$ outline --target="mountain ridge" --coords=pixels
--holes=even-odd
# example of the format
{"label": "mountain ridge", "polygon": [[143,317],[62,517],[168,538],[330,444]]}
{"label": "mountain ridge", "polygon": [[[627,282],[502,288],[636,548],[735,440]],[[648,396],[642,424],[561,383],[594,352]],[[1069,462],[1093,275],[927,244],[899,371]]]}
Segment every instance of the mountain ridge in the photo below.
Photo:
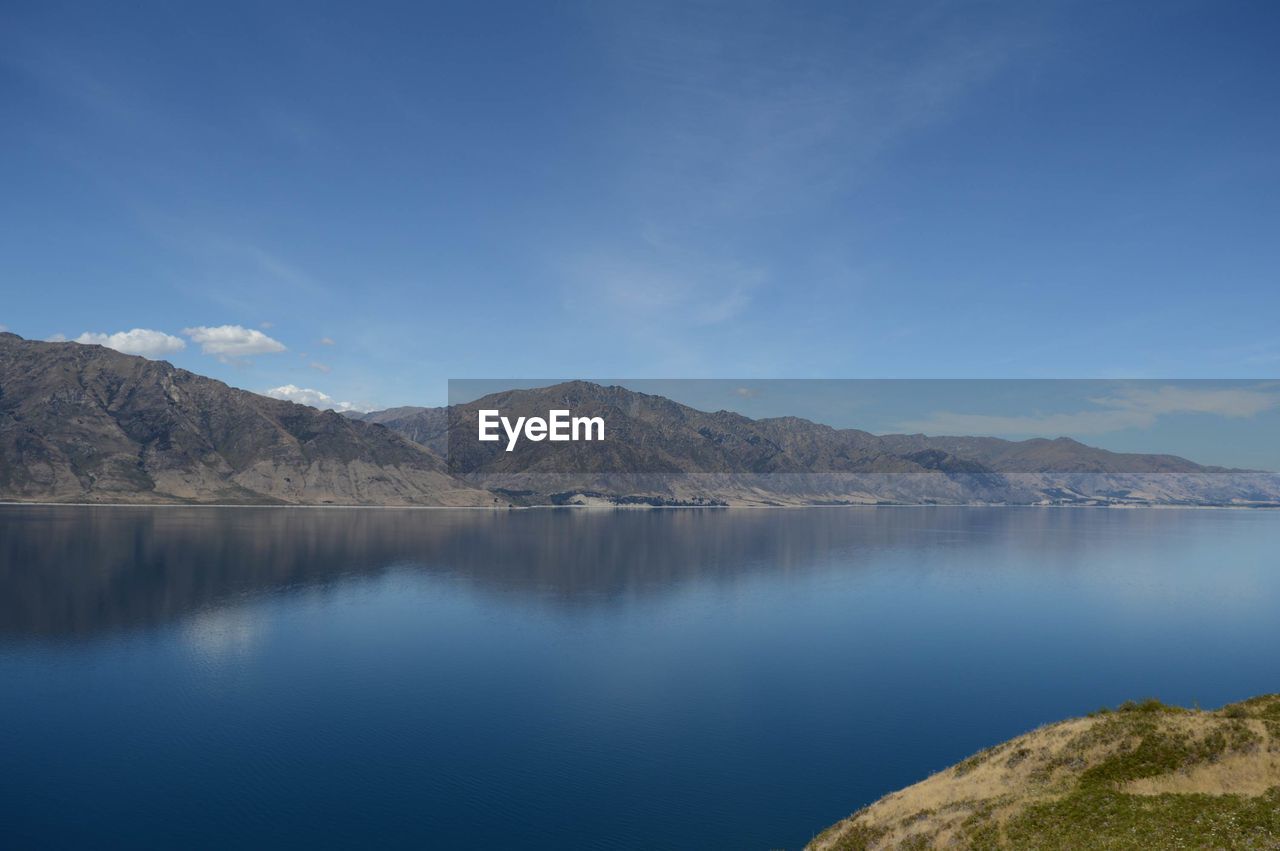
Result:
{"label": "mountain ridge", "polygon": [[[31,341],[3,332],[0,348],[0,500],[387,505],[811,505],[866,504],[1280,505],[1280,474],[1202,466],[1179,456],[1110,452],[1066,438],[1009,441],[998,438],[877,435],[859,429],[837,428],[792,416],[753,419],[732,411],[704,412],[661,396],[583,381],[502,391],[462,405],[432,408],[408,406],[359,414],[325,411],[252,393],[157,361],[80,343]],[[546,414],[552,407],[607,418],[609,440],[589,443],[523,443],[508,453],[503,444],[476,441],[476,412],[484,406],[513,416]]]}
{"label": "mountain ridge", "polygon": [[488,496],[448,476],[439,457],[383,427],[349,420],[337,414],[244,391],[160,361],[124,354],[98,345],[28,341],[7,332],[0,339],[0,497],[68,501],[289,504],[486,504]]}
{"label": "mountain ridge", "polygon": [[[1121,453],[1090,446],[1068,437],[1034,438],[1018,441],[982,436],[959,436],[889,433],[879,435],[859,429],[835,427],[797,416],[786,416],[752,419],[740,413],[723,409],[712,412],[704,412],[666,398],[637,392],[615,385],[606,387],[582,381],[569,381],[543,388],[504,391],[453,407],[468,410],[484,407],[517,405],[516,412],[534,408],[520,403],[522,396],[536,393],[545,402],[556,400],[568,404],[574,401],[564,390],[595,387],[634,395],[639,398],[658,399],[682,410],[682,420],[689,420],[689,414],[724,423],[750,424],[762,432],[781,441],[787,432],[825,433],[862,446],[879,445],[882,450],[904,455],[912,452],[939,451],[973,460],[997,463],[1003,471],[1035,472],[1045,469],[1044,464],[1027,463],[1027,457],[1034,449],[1071,447],[1082,457],[1147,462],[1143,472],[1201,472],[1264,473],[1268,471],[1202,465],[1180,456],[1160,453]],[[402,406],[364,413],[347,412],[346,416],[363,421],[383,424],[444,455],[447,451],[448,407]],[[1114,464],[1100,471],[1136,471],[1116,469]]]}
{"label": "mountain ridge", "polygon": [[[755,420],[733,411],[704,412],[663,397],[579,380],[544,387],[503,391],[448,409],[447,457],[450,471],[474,484],[510,494],[568,504],[625,496],[658,504],[924,504],[1251,505],[1280,503],[1280,475],[1200,465],[1179,456],[1112,452],[1064,438],[1011,441],[989,437],[930,437],[922,435],[877,435],[858,429],[839,429],[793,416]],[[599,443],[521,443],[508,452],[502,442],[482,443],[475,440],[479,409],[500,409],[506,417],[543,416],[551,409],[571,409],[575,416],[602,416],[609,424],[610,440]],[[432,444],[439,447],[442,439],[437,430]],[[430,413],[438,427],[440,412]]]}

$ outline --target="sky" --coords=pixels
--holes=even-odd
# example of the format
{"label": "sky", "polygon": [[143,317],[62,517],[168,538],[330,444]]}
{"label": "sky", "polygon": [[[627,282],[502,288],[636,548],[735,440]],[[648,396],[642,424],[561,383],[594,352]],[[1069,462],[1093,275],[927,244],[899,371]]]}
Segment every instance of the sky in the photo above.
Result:
{"label": "sky", "polygon": [[0,26],[0,325],[27,338],[90,341],[161,359],[249,390],[362,409],[445,402],[448,378],[612,375],[635,378],[1274,378],[1280,370],[1280,6],[1267,2],[520,3],[70,3],[5,0]]}

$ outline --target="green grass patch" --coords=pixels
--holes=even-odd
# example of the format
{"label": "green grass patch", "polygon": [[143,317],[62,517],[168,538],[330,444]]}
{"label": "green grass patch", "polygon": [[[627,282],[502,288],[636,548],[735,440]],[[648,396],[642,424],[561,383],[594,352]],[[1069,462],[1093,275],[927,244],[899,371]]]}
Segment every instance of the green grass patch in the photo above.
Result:
{"label": "green grass patch", "polygon": [[[1016,849],[1020,851],[1103,849],[1119,851],[1162,851],[1166,849],[1280,849],[1280,784],[1254,795],[1211,794],[1214,772],[1195,775],[1196,792],[1136,795],[1125,791],[1131,782],[1172,776],[1231,758],[1271,760],[1280,748],[1280,695],[1269,695],[1236,703],[1212,712],[1170,706],[1152,698],[1090,713],[1093,721],[1064,741],[1065,729],[1051,728],[980,751],[955,765],[950,773],[960,779],[998,757],[997,770],[959,786],[976,794],[936,810],[924,808],[894,821],[893,828],[871,826],[877,806],[864,809],[865,819],[840,826],[824,835],[841,851],[861,851],[893,842],[893,848],[930,848],[945,835],[950,847],[970,849]],[[953,809],[964,813],[961,823],[941,816]],[[1031,770],[1017,774],[1025,762]],[[1153,786],[1147,791],[1178,787]]]}
{"label": "green grass patch", "polygon": [[1280,832],[1280,787],[1254,798],[1195,794],[1147,796],[1128,795],[1096,787],[1085,789],[1057,801],[1031,806],[1008,822],[1005,833],[1010,847],[1028,850],[1103,848],[1119,851],[1158,851],[1162,849],[1254,849],[1275,848]]}

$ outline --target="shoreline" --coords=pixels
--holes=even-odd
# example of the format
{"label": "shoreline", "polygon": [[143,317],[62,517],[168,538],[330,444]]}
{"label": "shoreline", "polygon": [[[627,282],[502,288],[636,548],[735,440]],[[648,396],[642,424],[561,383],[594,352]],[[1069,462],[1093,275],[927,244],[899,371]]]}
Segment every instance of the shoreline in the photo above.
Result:
{"label": "shoreline", "polygon": [[1196,510],[1263,511],[1280,510],[1280,505],[1183,505],[1166,503],[1110,505],[968,503],[945,504],[931,503],[804,504],[784,505],[651,505],[643,504],[609,505],[554,504],[487,506],[398,505],[380,504],[285,504],[275,503],[75,502],[0,500],[0,508],[28,506],[53,507],[162,508],[318,509],[489,511],[560,510],[616,511],[621,510],[719,510],[894,509],[979,509],[996,508],[1019,509],[1126,510]]}

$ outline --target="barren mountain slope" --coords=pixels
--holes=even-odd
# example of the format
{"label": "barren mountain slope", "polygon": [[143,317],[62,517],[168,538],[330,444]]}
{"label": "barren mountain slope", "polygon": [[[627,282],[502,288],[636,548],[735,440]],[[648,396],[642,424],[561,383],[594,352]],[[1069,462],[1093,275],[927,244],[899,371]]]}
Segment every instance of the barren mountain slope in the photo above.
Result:
{"label": "barren mountain slope", "polygon": [[176,368],[166,362],[125,355],[102,346],[28,341],[8,333],[0,335],[0,498],[65,501],[298,503],[303,504],[487,504],[489,497],[448,477],[438,456],[382,427],[353,421],[334,413],[261,396]]}

